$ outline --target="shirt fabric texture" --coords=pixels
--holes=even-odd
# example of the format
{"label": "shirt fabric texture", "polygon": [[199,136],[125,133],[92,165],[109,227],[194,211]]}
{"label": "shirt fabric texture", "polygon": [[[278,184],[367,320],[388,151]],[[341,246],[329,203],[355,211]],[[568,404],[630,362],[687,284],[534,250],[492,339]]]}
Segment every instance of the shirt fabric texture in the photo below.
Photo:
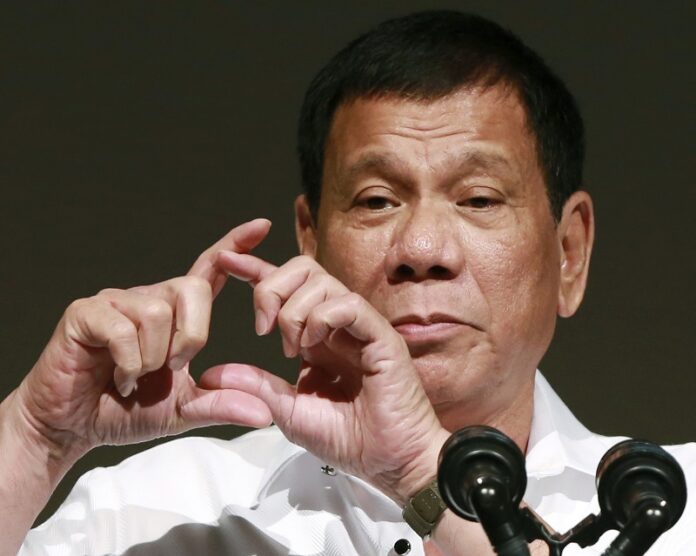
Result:
{"label": "shirt fabric texture", "polygon": [[[29,533],[18,555],[43,555],[58,556],[123,554],[129,556],[231,555],[242,556],[346,556],[397,555],[393,544],[403,538],[411,544],[409,556],[424,556],[422,541],[401,518],[401,508],[380,492],[359,479],[330,468],[304,449],[289,442],[275,426],[230,440],[188,437],[166,443],[129,458],[113,468],[96,468],[83,476],[57,512],[47,521]],[[526,458],[528,481],[524,501],[556,531],[565,532],[589,514],[599,512],[595,484],[595,469],[603,454],[623,437],[604,437],[588,431],[573,415],[538,371],[535,383],[533,420]],[[689,500],[680,521],[648,550],[648,556],[681,556],[696,554],[696,500]],[[696,493],[696,443],[665,447],[681,463],[687,478],[688,493]],[[563,556],[602,554],[617,532],[607,532],[594,547],[567,546]]]}

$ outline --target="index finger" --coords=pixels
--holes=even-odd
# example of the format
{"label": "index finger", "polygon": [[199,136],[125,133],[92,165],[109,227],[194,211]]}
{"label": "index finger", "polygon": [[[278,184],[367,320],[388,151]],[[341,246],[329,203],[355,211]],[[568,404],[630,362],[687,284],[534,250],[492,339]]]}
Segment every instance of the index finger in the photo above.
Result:
{"label": "index finger", "polygon": [[186,275],[201,277],[209,282],[214,296],[220,292],[228,277],[227,273],[216,265],[217,253],[221,250],[228,250],[240,253],[247,253],[260,244],[269,232],[271,225],[270,220],[259,218],[240,225],[234,228],[200,255]]}
{"label": "index finger", "polygon": [[220,251],[217,256],[216,263],[225,273],[233,276],[238,279],[249,283],[253,288],[262,280],[266,278],[275,271],[278,267],[272,264],[252,255],[235,253],[230,251]]}

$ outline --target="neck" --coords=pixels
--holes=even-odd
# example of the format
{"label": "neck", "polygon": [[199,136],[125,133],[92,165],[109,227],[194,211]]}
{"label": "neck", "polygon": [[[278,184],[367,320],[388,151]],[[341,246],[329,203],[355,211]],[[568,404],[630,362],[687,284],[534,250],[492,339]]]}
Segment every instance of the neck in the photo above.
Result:
{"label": "neck", "polygon": [[500,430],[512,439],[525,454],[530,434],[534,400],[534,379],[527,381],[508,396],[494,395],[484,396],[485,400],[482,404],[482,397],[442,409],[435,410],[443,427],[451,432],[467,426],[476,425],[486,425]]}

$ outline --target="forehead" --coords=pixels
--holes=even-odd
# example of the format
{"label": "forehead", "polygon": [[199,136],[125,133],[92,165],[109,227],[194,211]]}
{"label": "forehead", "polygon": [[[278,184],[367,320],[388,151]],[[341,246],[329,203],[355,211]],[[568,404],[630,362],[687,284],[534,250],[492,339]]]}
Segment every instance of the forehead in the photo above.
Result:
{"label": "forehead", "polygon": [[503,168],[522,174],[538,168],[535,141],[529,130],[525,111],[515,92],[508,87],[497,86],[488,88],[466,88],[440,99],[420,101],[392,96],[354,99],[340,106],[335,114],[327,143],[325,161],[325,179],[328,173],[343,175],[384,161],[405,166],[424,165],[435,171],[468,162]]}

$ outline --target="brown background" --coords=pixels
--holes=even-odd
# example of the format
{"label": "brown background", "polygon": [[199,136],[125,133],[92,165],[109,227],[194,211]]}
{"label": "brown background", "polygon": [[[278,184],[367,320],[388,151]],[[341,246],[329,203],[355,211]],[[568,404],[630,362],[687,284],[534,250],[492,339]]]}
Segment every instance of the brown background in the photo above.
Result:
{"label": "brown background", "polygon": [[[108,286],[123,287],[165,279],[184,272],[199,252],[235,224],[258,215],[272,218],[275,228],[260,254],[280,263],[294,253],[290,205],[299,188],[294,136],[296,115],[305,86],[324,61],[347,41],[381,19],[426,7],[456,7],[486,15],[515,30],[561,74],[578,97],[587,121],[589,145],[586,184],[596,200],[598,237],[586,304],[573,320],[561,322],[554,345],[541,367],[580,419],[599,432],[647,437],[664,442],[682,442],[696,437],[693,416],[695,341],[691,312],[696,309],[694,294],[694,126],[693,15],[685,2],[657,3],[619,2],[423,2],[402,0],[374,5],[318,2],[4,2],[0,11],[0,284],[1,398],[11,391],[31,367],[68,302]],[[193,364],[194,375],[213,364],[226,361],[250,361],[291,377],[295,364],[282,358],[277,338],[258,339],[253,335],[249,288],[232,283],[216,304],[210,343]],[[79,474],[94,466],[112,464],[145,446],[96,449],[68,476],[47,511],[52,511]],[[240,432],[231,426],[197,433],[229,437]]]}

